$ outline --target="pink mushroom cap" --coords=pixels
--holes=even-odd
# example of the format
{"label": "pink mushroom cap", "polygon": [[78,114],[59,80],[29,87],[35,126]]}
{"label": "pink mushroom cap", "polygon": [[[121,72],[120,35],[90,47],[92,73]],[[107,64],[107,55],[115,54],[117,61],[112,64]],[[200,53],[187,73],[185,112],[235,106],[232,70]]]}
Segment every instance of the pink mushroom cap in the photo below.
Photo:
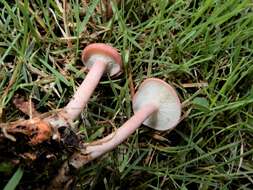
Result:
{"label": "pink mushroom cap", "polygon": [[179,122],[181,117],[181,104],[178,96],[174,88],[162,80],[154,78],[149,78],[144,81],[140,86],[138,90],[133,99],[133,110],[135,113],[139,110],[144,108],[145,106],[149,106],[150,104],[154,105],[159,109],[155,112],[144,121],[143,124],[156,130],[162,131],[174,128]]}
{"label": "pink mushroom cap", "polygon": [[114,76],[120,74],[122,71],[122,61],[121,56],[116,49],[109,45],[101,43],[93,43],[84,48],[83,52],[82,53],[82,60],[88,69],[90,69],[94,63],[99,62],[107,63],[108,65],[106,69],[106,73],[109,73],[110,76]]}

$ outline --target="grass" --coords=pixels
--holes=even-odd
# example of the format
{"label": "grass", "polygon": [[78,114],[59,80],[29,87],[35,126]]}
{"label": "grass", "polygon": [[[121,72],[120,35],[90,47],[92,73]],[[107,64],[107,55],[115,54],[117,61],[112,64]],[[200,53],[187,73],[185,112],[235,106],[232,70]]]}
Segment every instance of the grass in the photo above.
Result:
{"label": "grass", "polygon": [[[140,189],[247,189],[253,188],[253,88],[253,4],[251,0],[167,0],[161,1],[151,0],[147,1],[133,0],[122,1],[120,5],[113,4],[113,16],[107,21],[95,8],[101,1],[93,0],[86,9],[82,1],[76,0],[67,1],[68,10],[64,11],[63,6],[52,0],[18,1],[0,0],[0,117],[2,122],[17,120],[21,115],[12,105],[12,98],[16,93],[34,101],[37,109],[42,112],[59,108],[64,106],[85,76],[80,58],[81,50],[90,42],[103,42],[112,44],[120,50],[124,63],[124,74],[114,79],[104,77],[91,99],[87,109],[83,113],[79,121],[80,130],[85,136],[85,140],[90,141],[101,137],[114,128],[107,121],[119,128],[132,114],[130,85],[132,80],[136,88],[146,77],[157,77],[173,85],[178,92],[183,103],[184,119],[173,132],[157,132],[143,127],[115,150],[82,169],[78,183],[78,189]],[[207,84],[200,87],[184,87],[195,83]],[[19,184],[28,184],[24,177]],[[8,180],[2,182],[1,186],[7,184]],[[14,173],[16,168],[8,172]],[[23,174],[29,175],[29,170]]]}

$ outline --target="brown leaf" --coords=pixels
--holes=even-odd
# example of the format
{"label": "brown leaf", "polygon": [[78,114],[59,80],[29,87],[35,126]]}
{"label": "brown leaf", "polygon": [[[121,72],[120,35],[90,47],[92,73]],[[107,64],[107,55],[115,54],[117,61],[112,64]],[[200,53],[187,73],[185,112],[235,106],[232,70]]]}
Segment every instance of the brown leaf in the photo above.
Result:
{"label": "brown leaf", "polygon": [[29,116],[31,117],[29,118],[35,117],[39,115],[39,111],[38,113],[35,109],[35,107],[32,101],[25,101],[23,97],[15,96],[13,102],[16,107],[25,114]]}

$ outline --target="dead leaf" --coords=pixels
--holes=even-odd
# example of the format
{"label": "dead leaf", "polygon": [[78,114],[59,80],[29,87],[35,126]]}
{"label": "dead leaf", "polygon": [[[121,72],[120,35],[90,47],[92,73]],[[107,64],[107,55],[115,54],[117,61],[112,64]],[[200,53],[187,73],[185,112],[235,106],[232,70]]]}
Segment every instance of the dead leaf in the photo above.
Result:
{"label": "dead leaf", "polygon": [[35,110],[35,108],[34,104],[31,100],[29,101],[25,101],[23,97],[15,96],[13,102],[16,107],[25,114],[29,116],[30,118],[38,116],[40,113]]}

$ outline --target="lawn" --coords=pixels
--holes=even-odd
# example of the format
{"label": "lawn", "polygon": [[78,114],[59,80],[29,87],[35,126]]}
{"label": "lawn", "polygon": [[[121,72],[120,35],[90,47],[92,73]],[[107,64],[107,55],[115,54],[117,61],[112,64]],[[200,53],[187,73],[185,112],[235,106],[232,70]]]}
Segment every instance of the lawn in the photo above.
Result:
{"label": "lawn", "polygon": [[[183,106],[182,120],[173,131],[158,132],[143,126],[115,150],[85,166],[78,174],[76,189],[198,189],[253,189],[253,183],[253,4],[252,0],[123,0],[118,4],[112,3],[113,14],[109,15],[101,10],[101,0],[90,0],[90,4],[82,0],[52,0],[18,1],[0,0],[0,122],[5,123],[25,117],[13,104],[13,99],[17,95],[33,102],[37,111],[42,112],[53,111],[66,105],[74,92],[87,74],[81,60],[81,52],[86,45],[95,42],[108,43],[117,48],[121,54],[125,71],[117,78],[103,77],[82,115],[75,123],[84,141],[92,141],[102,137],[119,127],[133,115],[131,97],[144,79],[151,77],[160,78],[173,86],[177,91]],[[41,164],[41,171],[36,173],[24,163],[13,166],[12,160],[2,160],[0,155],[0,173],[1,179],[0,186],[10,190],[18,184],[19,189],[31,189],[53,177]]]}

